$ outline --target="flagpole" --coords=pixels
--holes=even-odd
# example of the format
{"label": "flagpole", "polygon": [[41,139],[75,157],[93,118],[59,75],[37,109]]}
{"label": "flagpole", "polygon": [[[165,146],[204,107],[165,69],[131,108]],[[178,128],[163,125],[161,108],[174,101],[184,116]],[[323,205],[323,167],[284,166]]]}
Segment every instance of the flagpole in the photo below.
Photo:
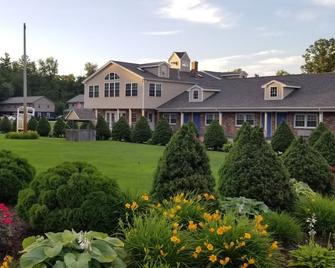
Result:
{"label": "flagpole", "polygon": [[24,51],[23,60],[23,104],[24,108],[23,123],[23,131],[26,132],[27,130],[27,67],[26,48],[26,25],[24,22],[23,27],[23,43],[24,41],[23,47]]}

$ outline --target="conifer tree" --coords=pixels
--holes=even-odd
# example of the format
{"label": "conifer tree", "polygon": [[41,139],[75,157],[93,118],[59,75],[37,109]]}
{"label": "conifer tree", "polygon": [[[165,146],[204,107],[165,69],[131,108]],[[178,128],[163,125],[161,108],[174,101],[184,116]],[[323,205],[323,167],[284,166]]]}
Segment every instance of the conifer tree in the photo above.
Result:
{"label": "conifer tree", "polygon": [[40,136],[48,136],[51,130],[51,127],[49,122],[46,117],[41,117],[38,122],[38,124],[37,131]]}
{"label": "conifer tree", "polygon": [[107,140],[111,137],[111,133],[106,121],[105,120],[103,116],[99,115],[98,118],[96,126],[96,139],[99,140]]}
{"label": "conifer tree", "polygon": [[36,131],[38,126],[38,122],[36,118],[37,117],[32,116],[28,122],[28,130],[32,131]]}
{"label": "conifer tree", "polygon": [[152,138],[151,140],[152,144],[156,144],[165,145],[169,142],[171,138],[173,133],[171,128],[168,122],[165,118],[161,118],[158,123],[153,133]]}
{"label": "conifer tree", "polygon": [[309,145],[313,146],[325,131],[329,130],[328,129],[323,122],[320,122],[317,128],[313,130],[312,134],[311,135],[309,138],[308,143],[309,141]]}
{"label": "conifer tree", "polygon": [[142,143],[146,142],[151,138],[152,134],[152,132],[149,125],[147,120],[145,117],[141,117],[139,121],[137,121],[132,133],[132,141],[136,143]]}
{"label": "conifer tree", "polygon": [[188,193],[186,192],[199,193],[214,193],[215,181],[210,171],[209,159],[206,153],[204,146],[200,143],[196,137],[195,132],[191,124],[183,125],[171,139],[166,147],[162,157],[159,161],[154,178],[152,193],[159,199],[164,199],[179,192]]}
{"label": "conifer tree", "polygon": [[290,174],[291,178],[307,183],[313,190],[322,193],[329,193],[332,189],[331,183],[332,175],[330,171],[330,168],[327,162],[317,150],[312,147],[301,137],[300,138],[292,142],[291,146],[288,149],[282,156],[284,164],[287,168]]}
{"label": "conifer tree", "polygon": [[53,130],[53,136],[58,137],[64,137],[65,133],[66,125],[65,121],[61,118],[60,118],[58,119],[57,119],[54,125]]}
{"label": "conifer tree", "polygon": [[241,196],[262,201],[270,207],[274,209],[282,209],[291,206],[293,201],[293,194],[290,189],[288,173],[281,161],[268,143],[264,140],[263,130],[257,127],[253,128],[248,124],[244,124],[240,131],[238,138],[225,160],[219,172],[219,190],[221,195],[225,197],[239,197]]}
{"label": "conifer tree", "polygon": [[113,140],[122,141],[130,141],[131,137],[131,131],[129,126],[128,123],[124,117],[121,117],[113,126],[111,135]]}
{"label": "conifer tree", "polygon": [[330,166],[334,166],[335,164],[335,138],[331,131],[325,131],[314,145],[314,147],[326,160]]}
{"label": "conifer tree", "polygon": [[278,153],[284,153],[286,150],[290,145],[294,139],[295,138],[293,133],[292,131],[285,121],[278,126],[278,127],[271,141],[271,144],[274,151]]}
{"label": "conifer tree", "polygon": [[6,115],[1,121],[0,124],[0,128],[1,132],[6,133],[10,132],[12,129],[12,125],[10,121],[7,117]]}
{"label": "conifer tree", "polygon": [[223,128],[222,128],[217,120],[213,120],[207,129],[206,134],[205,132],[204,142],[207,148],[217,150],[222,149],[223,146],[227,141],[226,137],[225,137]]}

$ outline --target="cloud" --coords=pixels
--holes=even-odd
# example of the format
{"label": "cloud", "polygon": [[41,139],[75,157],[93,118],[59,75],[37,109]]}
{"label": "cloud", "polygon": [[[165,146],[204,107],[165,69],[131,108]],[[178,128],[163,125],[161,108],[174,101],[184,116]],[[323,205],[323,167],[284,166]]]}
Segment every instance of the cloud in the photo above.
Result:
{"label": "cloud", "polygon": [[313,3],[317,5],[324,6],[335,6],[335,0],[312,0]]}
{"label": "cloud", "polygon": [[178,30],[173,30],[171,31],[152,31],[142,32],[143,35],[161,36],[172,35],[178,34],[182,31]]}
{"label": "cloud", "polygon": [[181,20],[191,22],[207,24],[213,24],[218,25],[224,28],[229,28],[233,26],[234,20],[231,13],[229,13],[218,7],[212,4],[207,0],[166,0],[164,6],[160,8],[158,13],[163,16],[167,18]]}
{"label": "cloud", "polygon": [[291,10],[287,9],[279,9],[275,11],[275,15],[282,19],[301,21],[303,22],[312,21],[320,17],[320,14],[314,10],[312,9],[304,9],[293,12]]}

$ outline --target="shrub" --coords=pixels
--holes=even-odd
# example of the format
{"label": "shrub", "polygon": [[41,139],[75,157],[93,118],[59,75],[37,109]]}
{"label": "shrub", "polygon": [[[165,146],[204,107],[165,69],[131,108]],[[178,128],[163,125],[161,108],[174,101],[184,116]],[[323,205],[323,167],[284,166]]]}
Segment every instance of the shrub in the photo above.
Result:
{"label": "shrub", "polygon": [[53,130],[53,136],[58,137],[64,137],[65,133],[66,125],[65,121],[61,118],[60,118],[58,119],[57,119],[54,125]]}
{"label": "shrub", "polygon": [[300,181],[294,180],[296,179],[291,179],[290,181],[293,191],[298,199],[305,198],[314,198],[317,194],[305,183]]}
{"label": "shrub", "polygon": [[35,131],[28,131],[26,132],[10,132],[6,133],[5,138],[10,139],[38,139],[39,137],[38,133]]}
{"label": "shrub", "polygon": [[107,234],[95,232],[83,232],[77,233],[73,231],[64,230],[66,231],[59,233],[46,233],[45,236],[29,237],[23,241],[23,254],[20,259],[20,268],[43,267],[108,267],[126,267],[126,266],[123,260],[126,254],[123,248],[124,246],[123,242],[116,238],[109,237]]}
{"label": "shrub", "polygon": [[329,233],[335,233],[335,199],[323,197],[319,195],[317,195],[311,199],[307,198],[303,198],[297,201],[294,210],[294,214],[296,218],[300,220],[304,225],[305,230],[308,231],[308,226],[307,219],[312,217],[316,217],[315,230],[319,236],[328,237]]}
{"label": "shrub", "polygon": [[12,125],[9,119],[5,116],[0,122],[0,128],[1,132],[6,133],[10,132],[12,129]]}
{"label": "shrub", "polygon": [[290,145],[295,138],[293,133],[291,129],[287,124],[285,121],[280,124],[272,138],[271,143],[273,150],[278,153],[284,153]]}
{"label": "shrub", "polygon": [[224,144],[227,143],[227,140],[224,134],[224,131],[217,120],[215,120],[211,122],[211,123],[207,129],[207,130],[204,137],[204,142],[207,148],[210,149],[217,150],[221,150]]}
{"label": "shrub", "polygon": [[326,268],[335,267],[335,251],[323,247],[311,241],[308,245],[301,246],[297,249],[290,252],[290,253],[293,258],[293,260],[289,263],[289,267],[305,267]]}
{"label": "shrub", "polygon": [[111,137],[111,133],[106,121],[105,120],[103,117],[104,116],[99,115],[97,120],[96,129],[96,139],[99,140],[107,140]]}
{"label": "shrub", "polygon": [[232,150],[233,144],[233,143],[228,141],[228,142],[224,144],[223,148],[223,152],[227,153],[230,152],[231,148]]}
{"label": "shrub", "polygon": [[15,119],[12,123],[12,127],[11,131],[16,132],[17,130],[17,120]]}
{"label": "shrub", "polygon": [[324,123],[322,122],[320,122],[317,128],[313,130],[313,131],[310,136],[308,140],[310,146],[313,146],[321,136],[324,133],[322,132],[328,131],[328,129]]}
{"label": "shrub", "polygon": [[49,122],[46,117],[41,117],[39,120],[38,124],[37,131],[40,136],[48,136],[51,130],[51,127]]}
{"label": "shrub", "polygon": [[168,145],[166,147],[162,157],[159,161],[154,177],[152,192],[158,199],[163,199],[169,197],[170,195],[182,192],[205,193],[214,193],[215,181],[211,173],[208,156],[203,146],[196,137],[192,127],[189,125],[184,125],[172,138]]}
{"label": "shrub", "polygon": [[314,148],[326,159],[327,163],[331,166],[335,165],[335,138],[333,134],[329,131],[324,131],[320,138],[314,143]]}
{"label": "shrub", "polygon": [[113,140],[122,141],[130,141],[131,137],[131,133],[130,128],[126,119],[122,116],[113,126],[111,135]]}
{"label": "shrub", "polygon": [[37,131],[38,123],[37,119],[35,118],[37,117],[32,116],[28,122],[28,126],[27,124],[28,130],[33,131]]}
{"label": "shrub", "polygon": [[152,132],[150,128],[147,120],[145,117],[141,117],[137,122],[133,130],[132,135],[132,141],[136,143],[142,143],[146,142],[151,138]]}
{"label": "shrub", "polygon": [[287,168],[292,178],[302,181],[306,183],[315,191],[323,193],[329,193],[332,188],[331,182],[332,176],[330,169],[326,161],[319,153],[300,137],[300,138],[292,142],[292,143],[288,150],[284,153],[282,157],[284,164]]}
{"label": "shrub", "polygon": [[289,185],[289,179],[288,174],[281,161],[264,138],[262,129],[258,128],[251,128],[250,125],[244,125],[233,147],[227,156],[219,172],[220,180],[219,188],[220,194],[224,197],[239,197],[241,196],[262,201],[271,208],[286,208],[291,205],[294,197]]}
{"label": "shrub", "polygon": [[78,129],[78,123],[76,121],[70,120],[71,121],[67,121],[66,124],[66,128],[69,129]]}
{"label": "shrub", "polygon": [[10,224],[11,226],[13,220],[12,215],[8,208],[5,204],[1,203],[0,204],[0,260],[8,253],[7,250],[9,249],[10,243],[11,235]]}
{"label": "shrub", "polygon": [[36,232],[54,231],[60,231],[65,229],[84,230],[94,230],[106,232],[110,232],[115,230],[120,216],[123,201],[123,197],[117,184],[114,180],[102,175],[96,168],[89,164],[78,162],[72,163],[64,163],[48,170],[42,173],[38,176],[30,183],[29,187],[20,192],[18,202],[17,209],[19,216],[30,223],[32,227]]}
{"label": "shrub", "polygon": [[153,133],[151,141],[152,144],[156,144],[165,145],[169,142],[171,138],[173,133],[171,128],[168,122],[165,118],[161,118],[158,123]]}
{"label": "shrub", "polygon": [[226,214],[226,213],[230,213],[239,216],[243,216],[254,217],[257,215],[263,214],[264,213],[269,212],[269,208],[263,202],[252,199],[250,199],[243,197],[240,197],[236,198],[226,198],[221,201],[220,207],[220,211]]}
{"label": "shrub", "polygon": [[0,201],[9,204],[15,204],[17,199],[18,192],[26,186],[33,178],[35,174],[35,170],[26,160],[15,155],[8,151],[2,150],[0,153]]}
{"label": "shrub", "polygon": [[269,212],[264,215],[264,223],[268,225],[267,229],[271,234],[273,238],[279,241],[286,246],[291,246],[297,244],[301,242],[303,238],[303,233],[300,225],[295,218],[293,218],[288,214],[284,212],[279,213],[273,212]]}
{"label": "shrub", "polygon": [[87,123],[86,121],[84,122],[80,125],[80,129],[95,129],[95,127],[93,123],[91,122],[93,121],[88,121]]}

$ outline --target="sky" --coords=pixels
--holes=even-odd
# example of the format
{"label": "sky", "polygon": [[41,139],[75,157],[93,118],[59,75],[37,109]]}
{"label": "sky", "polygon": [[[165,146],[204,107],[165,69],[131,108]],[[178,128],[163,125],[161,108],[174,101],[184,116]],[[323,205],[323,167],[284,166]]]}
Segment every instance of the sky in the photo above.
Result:
{"label": "sky", "polygon": [[51,56],[58,60],[60,74],[68,74],[83,75],[85,62],[92,62],[101,66],[110,60],[117,60],[133,62],[167,61],[172,51],[186,51],[192,60],[199,61],[199,70],[228,71],[239,67],[251,74],[271,75],[281,68],[291,73],[299,73],[303,60],[302,56],[308,46],[318,39],[335,37],[335,0],[172,0],[53,0],[0,0],[0,57],[7,51],[13,59],[17,59],[23,54],[22,41],[22,25],[24,21],[27,25],[27,54],[33,61]]}

